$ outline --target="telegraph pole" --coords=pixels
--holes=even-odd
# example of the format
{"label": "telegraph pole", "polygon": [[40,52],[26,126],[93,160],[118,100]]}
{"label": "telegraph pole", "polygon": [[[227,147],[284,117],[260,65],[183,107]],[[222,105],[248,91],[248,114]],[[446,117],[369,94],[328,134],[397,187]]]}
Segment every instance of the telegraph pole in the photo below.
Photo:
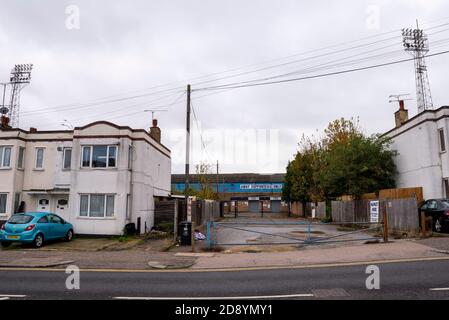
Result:
{"label": "telegraph pole", "polygon": [[187,100],[186,123],[186,148],[185,171],[185,201],[186,218],[188,218],[188,196],[189,198],[188,192],[190,187],[189,184],[189,176],[190,154],[190,125],[191,103],[190,101],[191,97],[191,87],[189,83],[187,86]]}
{"label": "telegraph pole", "polygon": [[217,200],[219,200],[219,163],[217,159],[216,168],[216,188]]}

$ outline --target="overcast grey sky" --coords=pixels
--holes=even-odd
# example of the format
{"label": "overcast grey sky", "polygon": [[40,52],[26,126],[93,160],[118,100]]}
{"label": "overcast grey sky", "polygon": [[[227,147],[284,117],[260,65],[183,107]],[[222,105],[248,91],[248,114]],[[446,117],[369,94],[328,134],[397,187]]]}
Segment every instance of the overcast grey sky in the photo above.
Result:
{"label": "overcast grey sky", "polygon": [[[353,62],[331,69],[317,69],[305,76],[409,58],[402,50],[400,28],[414,27],[417,17],[429,36],[431,53],[449,50],[449,16],[449,2],[442,0],[356,0],[328,1],[205,0],[125,1],[0,0],[0,82],[7,82],[11,67],[18,63],[34,63],[32,83],[22,91],[20,127],[27,128],[33,126],[42,129],[65,129],[60,123],[65,119],[75,127],[100,119],[135,128],[149,128],[152,116],[142,110],[154,108],[169,110],[157,114],[164,144],[172,149],[174,173],[182,172],[184,160],[185,97],[182,93],[187,83],[193,83],[193,89],[226,83],[256,79],[338,62]],[[415,98],[413,61],[387,67],[354,73],[291,83],[229,90],[219,93],[215,91],[198,91],[191,94],[207,152],[203,151],[199,133],[193,120],[193,163],[220,160],[222,172],[283,172],[287,161],[293,157],[301,133],[310,134],[317,129],[322,130],[328,122],[340,117],[359,117],[361,125],[367,133],[384,132],[394,126],[393,113],[398,106],[388,103],[389,94],[410,93]],[[448,54],[427,59],[434,105],[449,105],[447,89]],[[212,82],[212,80],[283,63],[287,65]],[[416,101],[408,101],[410,116],[416,114]],[[332,45],[338,46],[305,54],[298,54]],[[99,103],[116,98],[122,101]],[[197,78],[215,73],[220,73],[204,78]]]}

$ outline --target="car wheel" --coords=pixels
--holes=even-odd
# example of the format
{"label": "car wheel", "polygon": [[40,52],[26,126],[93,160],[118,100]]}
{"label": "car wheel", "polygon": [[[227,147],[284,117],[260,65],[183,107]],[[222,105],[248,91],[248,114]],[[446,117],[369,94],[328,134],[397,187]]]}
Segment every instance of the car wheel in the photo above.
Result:
{"label": "car wheel", "polygon": [[1,246],[5,248],[9,247],[11,244],[10,242],[1,242]]}
{"label": "car wheel", "polygon": [[66,235],[65,240],[67,241],[71,241],[73,238],[73,230],[69,230]]}
{"label": "car wheel", "polygon": [[44,240],[44,239],[42,234],[38,234],[38,236],[37,234],[34,240],[34,247],[38,248],[42,247]]}
{"label": "car wheel", "polygon": [[434,231],[439,233],[440,232],[442,231],[442,225],[440,221],[440,219],[435,219],[434,224]]}

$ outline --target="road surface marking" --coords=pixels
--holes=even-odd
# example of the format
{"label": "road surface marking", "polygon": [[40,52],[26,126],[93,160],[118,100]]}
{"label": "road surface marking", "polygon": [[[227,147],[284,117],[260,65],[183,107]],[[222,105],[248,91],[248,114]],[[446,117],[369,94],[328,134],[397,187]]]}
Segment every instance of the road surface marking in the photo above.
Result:
{"label": "road surface marking", "polygon": [[432,289],[428,289],[431,291],[449,291],[449,288],[430,288]]}
{"label": "road surface marking", "polygon": [[121,300],[238,300],[243,299],[241,300],[262,299],[276,299],[291,298],[312,297],[315,295],[311,294],[290,294],[288,295],[278,295],[256,296],[245,296],[223,297],[114,297],[114,299]]}
{"label": "road surface marking", "polygon": [[[342,263],[336,263],[318,264],[306,265],[274,266],[246,267],[231,268],[191,269],[179,269],[163,270],[141,269],[85,269],[81,268],[80,272],[127,273],[177,273],[208,272],[227,272],[246,271],[269,270],[300,269],[321,268],[355,266],[374,264],[383,264],[402,263],[413,262],[436,261],[440,261],[449,260],[449,257],[445,256],[441,256],[439,257],[415,258],[408,259],[380,260],[362,261]],[[65,269],[57,268],[37,268],[15,267],[0,267],[0,271],[42,271],[61,272],[65,272]]]}
{"label": "road surface marking", "polygon": [[12,298],[24,298],[27,296],[25,295],[16,295],[4,294],[0,294],[0,301],[8,300]]}

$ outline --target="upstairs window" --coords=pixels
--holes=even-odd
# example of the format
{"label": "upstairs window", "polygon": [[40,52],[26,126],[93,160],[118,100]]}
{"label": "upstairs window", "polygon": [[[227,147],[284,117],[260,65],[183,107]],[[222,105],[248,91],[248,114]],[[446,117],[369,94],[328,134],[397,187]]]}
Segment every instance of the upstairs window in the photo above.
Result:
{"label": "upstairs window", "polygon": [[43,169],[44,155],[44,148],[36,148],[36,156],[35,169]]}
{"label": "upstairs window", "polygon": [[13,149],[9,146],[0,146],[0,168],[10,168],[11,166],[11,149]]}
{"label": "upstairs window", "polygon": [[71,148],[64,148],[63,153],[63,169],[66,170],[70,170],[71,166],[71,162],[72,150]]}
{"label": "upstairs window", "polygon": [[444,129],[442,128],[438,130],[439,139],[440,143],[440,150],[441,152],[445,152],[446,150],[445,142]]}
{"label": "upstairs window", "polygon": [[91,167],[92,168],[112,168],[116,167],[117,163],[117,146],[98,145],[96,146],[82,146],[82,167],[87,168]]}
{"label": "upstairs window", "polygon": [[23,147],[19,147],[18,161],[17,166],[18,169],[24,169],[24,162],[25,148]]}

